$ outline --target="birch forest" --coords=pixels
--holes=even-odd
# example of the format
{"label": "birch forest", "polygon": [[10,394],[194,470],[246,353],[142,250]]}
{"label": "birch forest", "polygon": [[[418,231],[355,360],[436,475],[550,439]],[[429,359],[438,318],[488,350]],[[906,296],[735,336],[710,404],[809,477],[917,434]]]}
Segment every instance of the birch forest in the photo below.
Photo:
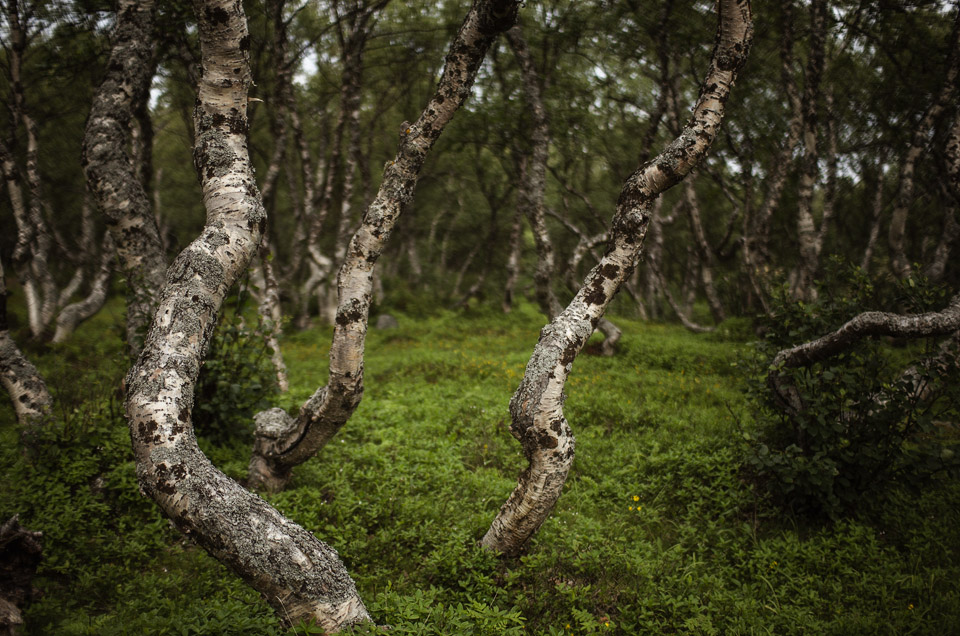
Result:
{"label": "birch forest", "polygon": [[0,0],[0,377],[8,399],[0,400],[0,635],[639,634],[947,634],[960,632],[960,22],[957,0],[442,0]]}

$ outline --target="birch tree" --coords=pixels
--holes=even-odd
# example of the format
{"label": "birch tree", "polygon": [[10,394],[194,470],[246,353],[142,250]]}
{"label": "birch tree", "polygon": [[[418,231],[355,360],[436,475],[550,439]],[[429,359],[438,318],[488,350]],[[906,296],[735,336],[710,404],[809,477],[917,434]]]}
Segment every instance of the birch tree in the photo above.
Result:
{"label": "birch tree", "polygon": [[153,0],[119,0],[112,47],[105,76],[94,97],[84,136],[82,161],[88,184],[107,220],[107,225],[114,238],[120,268],[126,280],[127,299],[126,338],[131,355],[139,354],[143,337],[156,305],[156,294],[163,286],[166,265],[156,221],[139,173],[139,167],[130,150],[131,136],[130,125],[135,113],[147,99],[152,76],[155,51],[154,25],[156,9]]}
{"label": "birch tree", "polygon": [[52,399],[44,381],[35,367],[25,356],[10,335],[7,313],[7,292],[2,262],[0,262],[0,380],[11,399],[19,423],[27,433],[30,428],[38,426],[51,413]]}
{"label": "birch tree", "polygon": [[[248,63],[249,37],[241,4],[227,0],[196,1],[202,56],[202,70],[195,113],[195,165],[200,178],[208,220],[204,230],[175,260],[158,295],[158,309],[137,364],[129,371],[126,409],[141,490],[155,501],[174,524],[261,593],[288,623],[311,619],[330,632],[371,619],[336,552],[214,467],[198,448],[191,420],[194,389],[202,360],[225,297],[252,259],[266,226],[266,218],[247,150],[247,95],[251,80]],[[123,12],[118,17],[118,30],[122,29]],[[103,177],[115,178],[121,170]]]}
{"label": "birch tree", "polygon": [[338,304],[330,353],[330,371],[328,383],[319,389],[302,405],[295,419],[278,408],[258,415],[255,448],[250,462],[249,483],[255,487],[276,490],[282,488],[290,478],[292,468],[314,456],[348,420],[363,397],[363,356],[373,285],[373,269],[403,210],[411,202],[424,161],[441,133],[468,96],[486,52],[498,34],[513,25],[518,2],[503,0],[476,0],[452,44],[436,91],[416,121],[402,126],[397,154],[386,166],[378,193],[365,215],[362,224],[351,240],[338,275]]}
{"label": "birch tree", "polygon": [[481,542],[485,548],[507,555],[515,555],[543,522],[558,499],[574,456],[574,437],[562,411],[565,383],[574,362],[614,296],[636,267],[653,206],[660,194],[683,179],[703,158],[717,134],[731,88],[746,59],[752,36],[751,8],[748,0],[722,0],[716,5],[719,15],[716,41],[709,69],[701,87],[701,92],[690,119],[679,136],[658,155],[631,175],[622,188],[611,225],[611,238],[606,254],[587,276],[579,292],[561,313],[543,328],[520,385],[510,402],[511,432],[520,443],[529,465],[520,476],[517,486],[494,520]]}
{"label": "birch tree", "polygon": [[[247,54],[250,41],[241,4],[227,0],[199,0],[195,3],[201,44],[202,70],[195,113],[195,162],[207,211],[207,223],[201,234],[176,258],[158,295],[158,308],[137,364],[129,371],[126,409],[141,488],[180,529],[259,591],[288,623],[311,619],[331,633],[371,619],[335,551],[215,468],[197,447],[191,419],[194,389],[206,348],[225,297],[252,259],[266,227],[266,214],[255,182],[247,148],[247,92],[251,83]],[[403,131],[396,159],[387,166],[379,193],[366,215],[364,224],[352,240],[339,278],[341,297],[331,361],[331,380],[301,410],[304,432],[282,460],[304,453],[318,439],[323,440],[343,422],[329,419],[354,409],[362,390],[362,358],[373,266],[405,201],[411,199],[421,165],[434,142],[467,95],[484,54],[497,34],[514,23],[518,3],[499,0],[476,0],[451,47],[438,89],[419,119]],[[288,471],[289,462],[272,464]]]}

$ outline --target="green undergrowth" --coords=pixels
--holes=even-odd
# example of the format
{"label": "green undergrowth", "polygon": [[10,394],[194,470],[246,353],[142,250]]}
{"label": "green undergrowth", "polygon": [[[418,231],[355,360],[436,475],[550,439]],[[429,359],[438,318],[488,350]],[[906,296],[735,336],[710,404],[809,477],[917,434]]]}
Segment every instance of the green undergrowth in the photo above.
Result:
{"label": "green undergrowth", "polygon": [[[368,334],[364,400],[349,423],[318,457],[297,469],[290,489],[267,499],[339,551],[374,618],[392,630],[357,630],[368,634],[947,634],[960,632],[960,488],[950,481],[916,492],[897,488],[857,516],[829,523],[807,521],[772,506],[745,477],[743,433],[753,425],[743,386],[744,325],[732,322],[717,334],[693,335],[677,327],[616,319],[624,334],[617,357],[593,356],[591,347],[574,363],[565,410],[577,438],[575,463],[558,505],[520,559],[497,559],[476,546],[525,464],[509,429],[508,402],[536,340],[543,318],[526,304],[508,316],[480,310],[413,319],[398,314],[400,327]],[[71,344],[28,351],[60,385],[58,399],[66,403],[32,455],[22,455],[10,406],[0,406],[0,515],[20,514],[23,525],[44,532],[44,561],[35,585],[45,594],[27,610],[28,634],[319,634],[304,624],[286,631],[265,601],[176,531],[139,492],[117,389],[125,369],[115,321],[108,317],[83,326]],[[318,328],[287,335],[283,343],[292,389],[273,403],[293,409],[326,381],[330,329]],[[203,449],[231,476],[242,479],[249,454],[248,431],[203,438]]]}

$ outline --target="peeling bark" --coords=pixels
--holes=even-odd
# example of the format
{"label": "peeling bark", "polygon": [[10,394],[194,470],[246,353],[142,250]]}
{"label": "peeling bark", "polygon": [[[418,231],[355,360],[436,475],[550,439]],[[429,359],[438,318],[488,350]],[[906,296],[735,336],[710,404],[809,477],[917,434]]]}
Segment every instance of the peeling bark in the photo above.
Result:
{"label": "peeling bark", "polygon": [[622,188],[611,226],[611,240],[606,254],[587,276],[581,289],[563,311],[543,328],[520,385],[510,403],[512,433],[520,442],[529,466],[520,476],[517,486],[494,520],[480,543],[488,549],[507,555],[516,555],[544,521],[559,497],[574,456],[574,437],[562,411],[565,383],[574,361],[622,284],[634,271],[649,221],[651,209],[661,193],[680,181],[702,160],[716,136],[731,87],[748,54],[752,28],[750,3],[745,0],[722,0],[718,3],[719,21],[716,41],[709,69],[690,119],[679,136],[657,156],[630,176]]}
{"label": "peeling bark", "polygon": [[176,259],[159,294],[158,310],[138,361],[128,374],[127,413],[141,490],[155,501],[175,525],[260,592],[287,624],[311,619],[330,632],[371,620],[336,552],[214,467],[197,447],[191,416],[196,379],[225,296],[244,271],[257,248],[267,222],[247,151],[247,92],[251,82],[247,57],[249,38],[241,4],[230,0],[198,0],[195,5],[199,26],[203,65],[195,117],[195,161],[207,210],[207,223],[201,234]]}
{"label": "peeling bark", "polygon": [[515,0],[475,0],[451,46],[437,90],[416,122],[402,130],[397,155],[385,168],[380,188],[360,227],[351,240],[338,277],[339,302],[330,354],[330,373],[327,385],[318,389],[302,407],[296,419],[289,418],[279,430],[258,427],[250,474],[250,483],[255,487],[275,488],[288,480],[291,468],[310,458],[330,440],[349,418],[361,400],[363,389],[363,354],[369,314],[374,267],[402,211],[412,200],[420,171],[429,152],[447,124],[469,95],[475,77],[489,47],[499,33],[513,25],[519,3]]}
{"label": "peeling bark", "polygon": [[156,223],[136,165],[129,151],[131,119],[148,97],[155,45],[154,33],[155,9],[153,0],[120,0],[107,72],[94,97],[83,140],[82,161],[88,184],[107,220],[108,229],[113,233],[119,262],[127,284],[127,313],[126,336],[130,352],[135,356],[142,347],[142,339],[156,306],[156,293],[163,287],[166,264]]}

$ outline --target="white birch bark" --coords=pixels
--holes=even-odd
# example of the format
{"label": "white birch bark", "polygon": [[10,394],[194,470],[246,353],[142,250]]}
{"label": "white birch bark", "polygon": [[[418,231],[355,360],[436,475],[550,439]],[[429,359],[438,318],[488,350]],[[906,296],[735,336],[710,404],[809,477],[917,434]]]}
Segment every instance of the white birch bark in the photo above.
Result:
{"label": "white birch bark", "polygon": [[424,160],[445,127],[469,95],[475,77],[489,47],[498,34],[513,25],[518,7],[518,0],[475,0],[451,46],[437,90],[416,122],[403,130],[395,159],[387,164],[377,196],[366,212],[362,224],[351,240],[338,277],[339,302],[330,354],[330,371],[327,385],[318,389],[302,407],[296,420],[282,412],[260,418],[250,470],[250,483],[256,487],[279,490],[289,478],[291,469],[315,455],[336,433],[350,417],[363,396],[363,356],[372,292],[373,269],[403,209],[411,202]]}
{"label": "white birch bark", "polygon": [[163,287],[166,265],[155,218],[130,151],[130,121],[139,104],[147,99],[155,45],[154,34],[155,8],[153,0],[120,0],[107,72],[95,95],[84,135],[82,161],[88,184],[107,220],[108,229],[113,233],[119,262],[127,284],[127,313],[126,336],[130,352],[135,356],[141,348],[143,335],[153,315],[157,291]]}
{"label": "white birch bark", "polygon": [[548,119],[541,95],[539,78],[520,26],[515,26],[506,33],[507,40],[520,66],[524,98],[531,118],[530,151],[521,161],[520,180],[517,204],[529,221],[533,234],[538,257],[538,262],[534,277],[537,302],[542,312],[551,320],[563,309],[552,288],[552,282],[555,266],[554,249],[545,220],[544,203],[548,154],[550,138]]}
{"label": "white birch bark", "polygon": [[[867,243],[862,257],[860,266],[864,273],[869,272],[874,252],[879,235],[884,205],[883,201],[885,174],[885,157],[882,152],[877,161],[877,173],[871,209],[871,223]],[[865,175],[868,171],[865,164],[862,171]],[[869,182],[865,178],[864,183]]]}
{"label": "white birch bark", "polygon": [[487,549],[515,556],[544,521],[559,497],[574,456],[574,436],[563,414],[564,386],[574,361],[621,285],[634,271],[649,221],[651,208],[660,194],[680,181],[701,161],[715,138],[724,113],[724,106],[736,76],[746,59],[751,39],[752,24],[750,4],[747,0],[722,0],[718,3],[719,23],[711,64],[690,120],[676,139],[661,153],[630,176],[621,191],[611,226],[611,242],[602,260],[587,276],[581,289],[563,311],[543,328],[520,385],[510,403],[512,433],[520,442],[529,465],[520,476],[518,485],[500,510],[481,542]]}
{"label": "white birch bark", "polygon": [[807,366],[826,359],[848,348],[864,338],[874,336],[891,336],[905,338],[916,338],[951,334],[960,329],[960,295],[955,295],[943,311],[920,314],[906,315],[875,311],[861,313],[836,330],[817,339],[780,351],[775,357],[768,370],[767,382],[785,409],[797,413],[805,407],[797,390],[780,371],[785,368]]}
{"label": "white birch bark", "polygon": [[113,272],[113,263],[115,259],[115,248],[111,234],[106,232],[102,243],[99,267],[90,284],[90,290],[86,297],[63,308],[57,316],[55,333],[52,339],[52,343],[61,343],[66,341],[73,333],[80,324],[94,315],[102,308],[106,301],[109,288],[109,282]]}
{"label": "white birch bark", "polygon": [[254,255],[266,225],[266,216],[255,181],[247,149],[247,92],[251,83],[247,55],[250,41],[241,4],[230,0],[199,0],[194,4],[198,18],[203,65],[195,114],[195,164],[200,178],[208,220],[201,234],[176,259],[159,294],[158,309],[138,361],[128,374],[127,412],[141,490],[155,500],[175,525],[260,592],[287,624],[311,619],[330,633],[371,619],[335,551],[215,468],[197,447],[191,416],[195,383],[224,299]]}
{"label": "white birch bark", "polygon": [[814,191],[818,178],[819,150],[818,146],[820,85],[824,67],[827,9],[825,0],[813,0],[810,6],[811,27],[808,63],[806,70],[803,96],[801,103],[803,152],[798,190],[797,235],[800,257],[800,263],[792,275],[791,293],[795,298],[811,300],[812,281],[819,257],[818,233],[812,210]]}
{"label": "white birch bark", "polygon": [[24,429],[24,434],[28,438],[32,429],[40,425],[49,414],[52,407],[52,399],[42,378],[35,367],[23,354],[10,335],[7,320],[7,293],[3,266],[0,262],[0,381],[11,398],[18,421]]}

